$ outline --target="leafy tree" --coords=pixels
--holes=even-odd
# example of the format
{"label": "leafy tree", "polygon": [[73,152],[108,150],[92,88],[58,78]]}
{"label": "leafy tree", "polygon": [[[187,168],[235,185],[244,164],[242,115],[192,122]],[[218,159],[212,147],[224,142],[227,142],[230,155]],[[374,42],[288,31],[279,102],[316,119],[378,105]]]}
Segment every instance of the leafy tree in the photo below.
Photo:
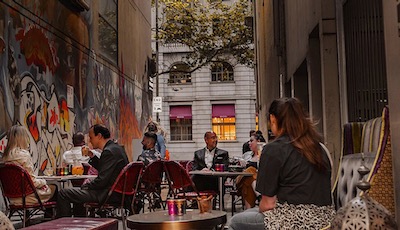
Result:
{"label": "leafy tree", "polygon": [[220,62],[235,58],[238,63],[245,64],[253,68],[254,55],[253,42],[253,30],[251,25],[246,25],[246,20],[251,19],[251,2],[248,0],[238,0],[233,3],[226,3],[221,0],[158,0],[159,8],[162,17],[159,21],[159,35],[158,40],[162,43],[180,43],[185,45],[192,51],[187,54],[183,61],[189,64],[192,72],[212,62]]}

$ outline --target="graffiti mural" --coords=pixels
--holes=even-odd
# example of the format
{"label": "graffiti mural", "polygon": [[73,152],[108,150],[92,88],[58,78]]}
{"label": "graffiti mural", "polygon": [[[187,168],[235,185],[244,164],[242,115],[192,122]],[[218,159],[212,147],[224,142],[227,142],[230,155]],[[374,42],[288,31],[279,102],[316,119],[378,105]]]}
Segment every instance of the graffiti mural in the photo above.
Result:
{"label": "graffiti mural", "polygon": [[150,114],[142,108],[143,104],[149,105],[149,101],[143,102],[143,90],[132,82],[126,81],[122,69],[111,68],[103,62],[99,62],[90,46],[93,40],[91,33],[93,25],[90,11],[80,13],[72,12],[57,0],[22,0],[20,1],[0,1],[0,152],[4,150],[7,142],[6,131],[14,124],[21,124],[28,129],[31,141],[30,149],[36,170],[40,173],[47,169],[55,169],[61,162],[63,152],[72,147],[72,135],[79,130],[86,133],[91,125],[99,123],[103,124],[110,128],[111,134],[120,144],[124,145],[129,158],[133,148],[131,139],[139,139],[144,125],[142,120],[146,120]]}

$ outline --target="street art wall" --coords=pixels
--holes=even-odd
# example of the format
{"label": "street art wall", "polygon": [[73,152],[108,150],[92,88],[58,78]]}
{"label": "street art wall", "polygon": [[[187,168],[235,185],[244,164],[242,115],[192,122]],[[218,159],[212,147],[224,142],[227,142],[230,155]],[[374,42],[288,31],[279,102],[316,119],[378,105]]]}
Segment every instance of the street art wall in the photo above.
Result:
{"label": "street art wall", "polygon": [[[71,11],[57,0],[41,0],[7,1],[0,0],[0,153],[4,150],[7,140],[6,131],[14,124],[21,124],[29,130],[31,142],[30,149],[34,162],[36,170],[40,173],[47,169],[52,169],[61,163],[61,157],[64,152],[72,147],[72,135],[78,131],[88,132],[89,127],[94,124],[100,123],[109,127],[113,137],[126,149],[129,158],[133,148],[131,140],[141,138],[143,128],[150,115],[149,109],[150,97],[142,86],[126,78],[123,67],[119,68],[102,61],[91,47],[94,39],[91,33],[93,25],[92,13],[88,11],[80,13]],[[125,61],[121,57],[119,62]]]}

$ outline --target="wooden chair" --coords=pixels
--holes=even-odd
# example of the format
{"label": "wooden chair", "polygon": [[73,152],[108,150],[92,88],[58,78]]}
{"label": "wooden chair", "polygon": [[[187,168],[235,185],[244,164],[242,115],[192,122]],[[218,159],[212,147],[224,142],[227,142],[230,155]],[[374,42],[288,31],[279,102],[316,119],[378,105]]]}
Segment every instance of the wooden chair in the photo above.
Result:
{"label": "wooden chair", "polygon": [[[139,190],[141,198],[143,205],[145,200],[149,201],[149,210],[154,212],[157,207],[157,203],[164,206],[161,196],[160,186],[162,182],[164,170],[163,160],[158,160],[160,161],[155,161],[150,163],[145,169],[141,178],[141,186]],[[143,206],[143,213],[144,211],[144,204]]]}
{"label": "wooden chair", "polygon": [[[2,192],[5,203],[7,208],[6,213],[10,219],[10,217],[17,213],[23,224],[23,228],[27,225],[32,217],[47,209],[53,209],[53,215],[52,219],[54,219],[55,215],[56,202],[42,202],[37,192],[30,175],[24,168],[18,165],[11,163],[2,163],[0,166],[0,179]],[[26,204],[26,196],[33,194],[38,202],[34,204]],[[22,198],[22,204],[20,205],[11,204],[8,198]]]}
{"label": "wooden chair", "polygon": [[[123,228],[126,229],[126,210],[133,214],[134,207],[133,207],[136,197],[141,176],[143,171],[144,165],[142,162],[131,162],[122,169],[116,180],[110,189],[106,198],[103,203],[85,203],[84,206],[86,209],[87,217],[89,214],[89,210],[93,210],[99,213],[103,210],[107,212],[107,216],[113,216],[111,213],[116,210],[120,210],[122,216]],[[120,197],[120,203],[112,202],[112,195]],[[132,198],[131,202],[127,197]]]}

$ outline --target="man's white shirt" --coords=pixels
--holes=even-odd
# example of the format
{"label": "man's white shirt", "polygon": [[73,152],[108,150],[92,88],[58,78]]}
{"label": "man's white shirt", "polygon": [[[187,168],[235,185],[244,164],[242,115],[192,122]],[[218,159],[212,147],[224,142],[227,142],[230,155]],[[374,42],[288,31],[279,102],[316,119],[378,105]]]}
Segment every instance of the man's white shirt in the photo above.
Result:
{"label": "man's white shirt", "polygon": [[215,153],[215,149],[217,148],[214,148],[214,149],[210,151],[206,148],[205,149],[205,162],[208,169],[211,169],[213,162],[214,155]]}

